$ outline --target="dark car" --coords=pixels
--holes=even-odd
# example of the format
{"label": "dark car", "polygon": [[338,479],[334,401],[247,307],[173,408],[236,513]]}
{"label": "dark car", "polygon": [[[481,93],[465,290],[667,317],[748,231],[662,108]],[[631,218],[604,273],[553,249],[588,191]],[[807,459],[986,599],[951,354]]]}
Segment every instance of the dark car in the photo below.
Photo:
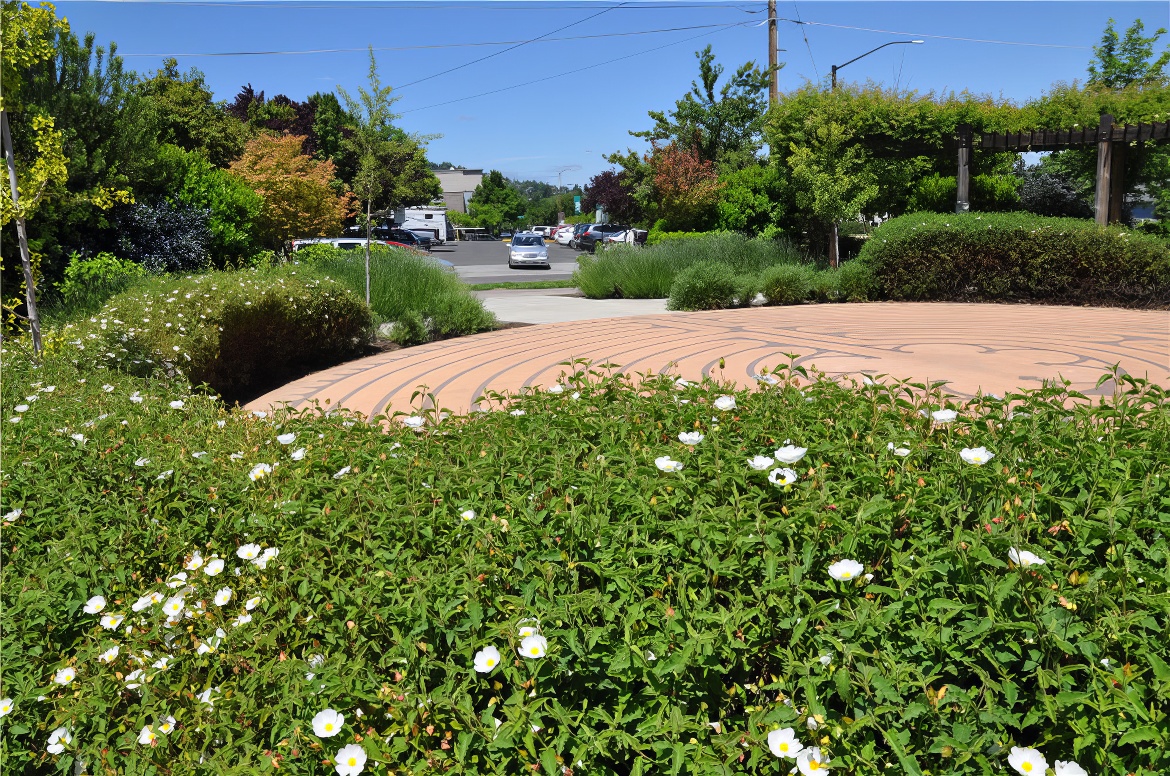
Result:
{"label": "dark car", "polygon": [[573,248],[579,248],[578,241],[582,233],[593,226],[592,224],[576,224],[573,228],[572,236],[569,242],[569,246]]}
{"label": "dark car", "polygon": [[414,235],[418,239],[425,250],[430,251],[433,247],[435,240],[435,236],[433,232],[426,230],[402,230]]}
{"label": "dark car", "polygon": [[[421,238],[413,232],[402,228],[383,226],[376,226],[371,231],[371,237],[377,240],[403,244],[419,250],[430,251],[433,240],[429,241]],[[365,237],[365,232],[361,227],[355,226],[346,229],[346,237]]]}
{"label": "dark car", "polygon": [[624,232],[628,227],[613,224],[595,224],[581,234],[577,239],[577,247],[581,250],[592,252],[596,252],[596,246],[598,241],[602,240],[605,236],[619,232]]}

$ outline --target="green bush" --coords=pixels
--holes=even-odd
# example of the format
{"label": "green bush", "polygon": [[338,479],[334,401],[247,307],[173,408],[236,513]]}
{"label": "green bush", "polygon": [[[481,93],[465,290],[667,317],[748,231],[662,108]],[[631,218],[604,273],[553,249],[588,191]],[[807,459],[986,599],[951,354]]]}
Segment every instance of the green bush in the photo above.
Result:
{"label": "green bush", "polygon": [[808,299],[812,292],[815,270],[806,265],[793,264],[771,267],[762,273],[760,281],[761,291],[769,304],[776,305],[784,305],[799,304]]}
{"label": "green bush", "polygon": [[706,261],[694,264],[681,271],[675,278],[672,284],[667,305],[667,310],[709,310],[730,308],[737,304],[741,285],[741,281],[726,264],[715,261]]}
{"label": "green bush", "polygon": [[838,269],[829,268],[814,272],[811,279],[810,290],[810,299],[819,302],[835,302],[846,301],[845,297],[841,291],[839,273]]}
{"label": "green bush", "polygon": [[[35,367],[8,352],[0,365],[4,471],[0,593],[0,696],[13,702],[0,721],[0,760],[10,773],[71,773],[77,760],[91,773],[257,774],[325,776],[343,745],[361,746],[368,773],[455,774],[602,774],[784,774],[793,766],[768,751],[768,732],[785,727],[832,758],[830,774],[1006,774],[1012,746],[1036,746],[1049,760],[1076,760],[1091,774],[1170,773],[1170,573],[1170,397],[1159,387],[1121,376],[1122,394],[1091,405],[1056,387],[989,400],[948,401],[907,384],[853,388],[778,371],[774,388],[734,393],[738,407],[721,413],[712,404],[730,388],[707,381],[679,390],[670,378],[640,383],[596,369],[564,377],[565,392],[508,397],[505,410],[446,418],[429,411],[419,433],[376,417],[370,425],[337,410],[255,416],[187,392],[184,384],[76,369],[58,355]],[[745,461],[788,441],[808,450],[779,487]],[[520,628],[537,628],[548,650],[543,658],[519,657]],[[311,720],[327,708],[345,715],[339,735],[318,736]],[[190,615],[170,628],[161,608],[175,594]],[[490,645],[500,650],[499,664],[475,671],[475,655]],[[73,730],[60,755],[45,752],[51,730]],[[166,584],[197,552],[203,562],[175,589]],[[959,412],[949,425],[921,416],[945,403]],[[843,559],[861,569],[840,582],[828,570]],[[963,461],[978,446],[995,454],[987,466]],[[1046,565],[1013,563],[1013,547],[1034,554]],[[661,472],[655,459],[669,456],[682,470]],[[117,630],[100,626],[106,615],[125,615]],[[84,610],[94,595],[106,599],[100,614]],[[53,680],[66,666],[77,672],[67,685]],[[677,440],[683,430],[704,436],[692,445]]]}
{"label": "green bush", "polygon": [[852,260],[842,264],[837,271],[837,283],[844,301],[857,302],[864,302],[872,297],[874,290],[874,280],[869,266],[862,261]]}
{"label": "green bush", "polygon": [[85,258],[76,253],[71,255],[69,263],[64,271],[63,280],[57,287],[60,298],[60,316],[67,318],[96,312],[108,299],[146,278],[148,273],[141,264],[121,259],[110,253],[102,252],[93,257]]}
{"label": "green bush", "polygon": [[691,236],[665,241],[653,246],[639,247],[616,245],[593,257],[581,257],[573,279],[584,295],[590,298],[607,298],[615,296],[626,298],[660,298],[669,296],[676,276],[685,269],[699,262],[717,261],[728,266],[734,275],[757,275],[766,268],[778,264],[796,263],[803,260],[803,255],[790,241],[753,238],[730,232],[687,233]]}
{"label": "green bush", "polygon": [[205,384],[228,400],[246,400],[287,381],[364,353],[373,321],[365,304],[336,282],[291,266],[275,268],[217,272],[185,277],[154,277],[111,299],[89,320],[66,325],[53,333],[54,346],[77,354],[85,363],[124,371],[141,376],[181,375],[196,385]]}
{"label": "green bush", "polygon": [[[1014,175],[992,175],[980,174],[970,178],[969,205],[971,210],[983,212],[1002,212],[1018,210],[1020,206],[1019,190],[1022,180]],[[955,176],[942,176],[937,173],[917,181],[909,199],[908,210],[912,212],[920,211],[924,212],[951,213],[955,211],[957,196],[957,182]]]}
{"label": "green bush", "polygon": [[[493,329],[498,325],[496,319],[458,278],[433,259],[418,252],[378,245],[371,250],[370,277],[370,305],[377,317],[386,322],[399,322],[411,318],[403,327],[400,344],[419,344],[436,338],[470,334]],[[364,252],[360,250],[346,251],[323,245],[312,245],[298,251],[295,256],[321,273],[337,280],[363,299],[365,294],[365,275]],[[424,335],[415,324],[422,320]]]}
{"label": "green bush", "polygon": [[918,213],[890,220],[877,229],[857,259],[871,269],[878,295],[894,300],[1013,301],[1160,307],[1170,306],[1170,249],[1162,242],[1120,226],[1102,227],[1088,221],[1039,217],[1026,214],[983,214],[941,215]]}

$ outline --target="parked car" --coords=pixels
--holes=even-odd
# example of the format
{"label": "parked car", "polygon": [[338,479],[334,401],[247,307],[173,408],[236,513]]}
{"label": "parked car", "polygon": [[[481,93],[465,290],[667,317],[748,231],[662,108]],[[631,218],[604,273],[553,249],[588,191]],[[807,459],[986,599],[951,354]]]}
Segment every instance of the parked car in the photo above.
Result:
{"label": "parked car", "polygon": [[561,245],[568,245],[574,234],[574,225],[564,225],[556,231],[554,238],[557,243]]}
{"label": "parked car", "polygon": [[568,244],[571,248],[579,249],[578,241],[581,234],[586,230],[592,227],[592,224],[576,224],[573,228],[572,236]]}
{"label": "parked car", "polygon": [[[388,241],[398,243],[429,252],[433,241],[433,234],[425,232],[425,237],[421,237],[417,234],[409,230],[397,227],[378,226],[371,229],[371,237],[384,242]],[[364,229],[358,226],[346,228],[346,237],[365,239]]]}
{"label": "parked car", "polygon": [[521,232],[513,236],[509,251],[508,265],[511,270],[521,267],[540,267],[546,269],[551,269],[548,255],[548,251],[543,235],[535,232]]}
{"label": "parked car", "polygon": [[509,230],[505,230],[500,232],[499,239],[504,240],[509,240],[513,238],[513,232]]}
{"label": "parked car", "polygon": [[436,239],[434,233],[434,232],[427,230],[415,229],[403,230],[414,235],[420,242],[424,248],[428,251],[432,249]]}
{"label": "parked car", "polygon": [[616,233],[625,231],[627,227],[614,224],[596,224],[590,226],[590,228],[581,233],[577,240],[577,246],[579,250],[595,252],[597,242],[607,236]]}
{"label": "parked car", "polygon": [[647,230],[635,229],[627,229],[620,232],[605,235],[600,242],[604,245],[619,243],[629,244],[641,246],[645,244],[648,234]]}
{"label": "parked car", "polygon": [[[365,238],[349,237],[339,238],[307,238],[295,239],[291,241],[291,247],[293,252],[312,244],[325,244],[346,251],[363,251],[366,243]],[[454,273],[456,268],[450,261],[434,258],[421,251],[416,245],[410,245],[395,241],[389,240],[371,239],[371,247],[380,246],[388,246],[407,250],[437,263],[447,271]]]}

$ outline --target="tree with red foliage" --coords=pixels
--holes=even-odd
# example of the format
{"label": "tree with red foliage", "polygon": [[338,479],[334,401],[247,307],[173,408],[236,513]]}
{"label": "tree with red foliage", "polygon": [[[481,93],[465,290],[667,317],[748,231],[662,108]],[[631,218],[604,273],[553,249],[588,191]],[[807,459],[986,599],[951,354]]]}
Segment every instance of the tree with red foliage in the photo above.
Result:
{"label": "tree with red foliage", "polygon": [[627,173],[608,170],[595,175],[586,186],[583,192],[582,209],[586,211],[601,207],[614,223],[631,224],[641,218],[641,208],[634,196]]}
{"label": "tree with red foliage", "polygon": [[652,144],[653,150],[646,161],[649,166],[660,217],[666,221],[665,228],[669,230],[706,230],[717,217],[717,202],[722,186],[714,162],[703,159],[695,147],[673,142],[663,147]]}

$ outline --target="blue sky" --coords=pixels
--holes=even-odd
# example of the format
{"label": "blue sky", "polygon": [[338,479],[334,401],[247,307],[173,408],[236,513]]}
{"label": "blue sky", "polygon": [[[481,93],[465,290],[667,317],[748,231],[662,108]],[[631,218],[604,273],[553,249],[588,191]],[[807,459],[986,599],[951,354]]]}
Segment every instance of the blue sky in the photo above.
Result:
{"label": "blue sky", "polygon": [[[636,0],[618,8],[613,0],[404,1],[179,0],[115,2],[65,0],[56,5],[78,35],[92,30],[100,44],[116,41],[128,67],[144,73],[158,68],[164,55],[177,55],[181,69],[200,68],[218,99],[230,100],[244,83],[273,96],[281,92],[299,101],[313,92],[364,86],[368,64],[367,47],[437,46],[425,49],[376,52],[383,80],[399,88],[399,124],[411,132],[443,135],[428,146],[431,160],[499,170],[511,177],[556,181],[558,168],[580,166],[563,174],[564,183],[581,183],[608,166],[601,155],[617,150],[646,147],[627,130],[649,128],[648,109],[669,110],[698,74],[694,52],[709,44],[728,73],[747,60],[767,62],[766,2],[746,0]],[[890,46],[842,69],[840,79],[877,81],[923,91],[969,90],[1021,101],[1046,91],[1054,82],[1081,79],[1110,16],[1121,31],[1141,17],[1148,31],[1170,26],[1170,2],[797,2],[778,0],[778,17],[807,22],[779,24],[780,90],[828,78],[830,68],[887,41],[921,38],[925,44]],[[191,56],[195,54],[246,52],[298,52],[346,48],[354,51],[238,56]],[[510,50],[504,43],[547,37],[610,36],[529,43]]]}

